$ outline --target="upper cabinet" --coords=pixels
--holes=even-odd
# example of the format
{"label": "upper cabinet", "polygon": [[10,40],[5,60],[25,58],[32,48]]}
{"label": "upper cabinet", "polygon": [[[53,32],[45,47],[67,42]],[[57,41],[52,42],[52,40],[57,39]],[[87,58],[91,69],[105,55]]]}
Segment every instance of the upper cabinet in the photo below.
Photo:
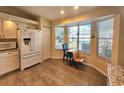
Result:
{"label": "upper cabinet", "polygon": [[38,23],[37,21],[32,20],[24,18],[18,17],[16,16],[3,13],[0,12],[0,38],[17,38],[17,30],[18,28],[23,29],[37,29]]}
{"label": "upper cabinet", "polygon": [[21,30],[22,29],[37,29],[37,26],[32,24],[25,23],[21,23],[19,25]]}
{"label": "upper cabinet", "polygon": [[27,28],[30,29],[37,29],[37,26],[36,25],[28,24]]}
{"label": "upper cabinet", "polygon": [[18,23],[17,23],[13,21],[7,20],[3,20],[3,34],[4,38],[16,38],[17,34]]}
{"label": "upper cabinet", "polygon": [[3,20],[3,23],[0,19],[0,24],[1,28],[4,27],[2,28],[4,29],[0,29],[1,33],[0,32],[1,36],[1,37],[6,38],[17,38],[17,30],[19,27],[23,29],[36,29],[36,25],[34,25],[26,23],[19,23],[14,21],[8,20]]}

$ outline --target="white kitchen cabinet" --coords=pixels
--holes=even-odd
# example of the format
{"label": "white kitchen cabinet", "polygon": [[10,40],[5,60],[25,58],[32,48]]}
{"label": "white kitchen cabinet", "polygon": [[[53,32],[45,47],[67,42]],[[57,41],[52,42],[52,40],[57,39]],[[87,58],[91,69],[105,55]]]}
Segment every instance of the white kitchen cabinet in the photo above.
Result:
{"label": "white kitchen cabinet", "polygon": [[21,23],[19,24],[21,29],[32,29],[36,30],[37,26],[32,24],[25,23]]}
{"label": "white kitchen cabinet", "polygon": [[27,27],[27,29],[37,29],[36,25],[28,24]]}
{"label": "white kitchen cabinet", "polygon": [[3,31],[4,33],[3,34],[5,38],[16,38],[17,36],[17,32],[18,24],[16,22],[8,20],[3,20]]}
{"label": "white kitchen cabinet", "polygon": [[1,75],[14,70],[19,69],[19,51],[6,51],[8,52],[4,52],[0,53],[0,75]]}
{"label": "white kitchen cabinet", "polygon": [[43,60],[45,60],[51,57],[51,44],[50,39],[51,41],[50,32],[50,28],[46,27],[43,27],[43,34],[42,32],[43,36],[43,45],[42,43],[43,47]]}

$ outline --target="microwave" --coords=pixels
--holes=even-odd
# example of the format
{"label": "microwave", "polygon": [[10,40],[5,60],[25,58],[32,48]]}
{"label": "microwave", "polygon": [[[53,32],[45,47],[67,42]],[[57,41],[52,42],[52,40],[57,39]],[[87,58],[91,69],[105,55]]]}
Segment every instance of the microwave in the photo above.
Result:
{"label": "microwave", "polygon": [[0,52],[2,50],[15,49],[16,47],[16,41],[10,41],[8,42],[0,42]]}

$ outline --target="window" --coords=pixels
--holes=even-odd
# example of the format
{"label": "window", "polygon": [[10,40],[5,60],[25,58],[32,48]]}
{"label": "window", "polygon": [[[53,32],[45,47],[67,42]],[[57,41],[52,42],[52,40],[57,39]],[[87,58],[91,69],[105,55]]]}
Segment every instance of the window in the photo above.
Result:
{"label": "window", "polygon": [[73,27],[68,27],[68,36],[69,48],[72,49],[77,49],[77,45],[78,37],[78,27],[76,26],[71,26]]}
{"label": "window", "polygon": [[102,57],[110,60],[112,55],[112,49],[113,35],[113,20],[114,22],[113,18],[109,18],[109,19],[99,21],[97,24],[98,28],[98,43],[97,52],[98,56],[101,56]]}
{"label": "window", "polygon": [[90,48],[91,44],[90,45],[91,39],[90,41],[91,37],[91,24],[83,24],[85,25],[81,25],[79,28],[79,50],[83,51],[84,52],[89,53],[90,52]]}
{"label": "window", "polygon": [[64,27],[55,27],[55,48],[58,49],[62,49],[62,43],[64,43]]}

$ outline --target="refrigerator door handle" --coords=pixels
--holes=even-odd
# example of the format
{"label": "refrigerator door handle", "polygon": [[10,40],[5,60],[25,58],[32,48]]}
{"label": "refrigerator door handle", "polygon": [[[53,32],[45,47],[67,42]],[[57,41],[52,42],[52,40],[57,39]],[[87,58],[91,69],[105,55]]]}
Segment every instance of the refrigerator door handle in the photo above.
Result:
{"label": "refrigerator door handle", "polygon": [[42,55],[41,54],[39,51],[38,53],[36,53],[28,55],[23,55],[22,58],[26,58],[38,55]]}

